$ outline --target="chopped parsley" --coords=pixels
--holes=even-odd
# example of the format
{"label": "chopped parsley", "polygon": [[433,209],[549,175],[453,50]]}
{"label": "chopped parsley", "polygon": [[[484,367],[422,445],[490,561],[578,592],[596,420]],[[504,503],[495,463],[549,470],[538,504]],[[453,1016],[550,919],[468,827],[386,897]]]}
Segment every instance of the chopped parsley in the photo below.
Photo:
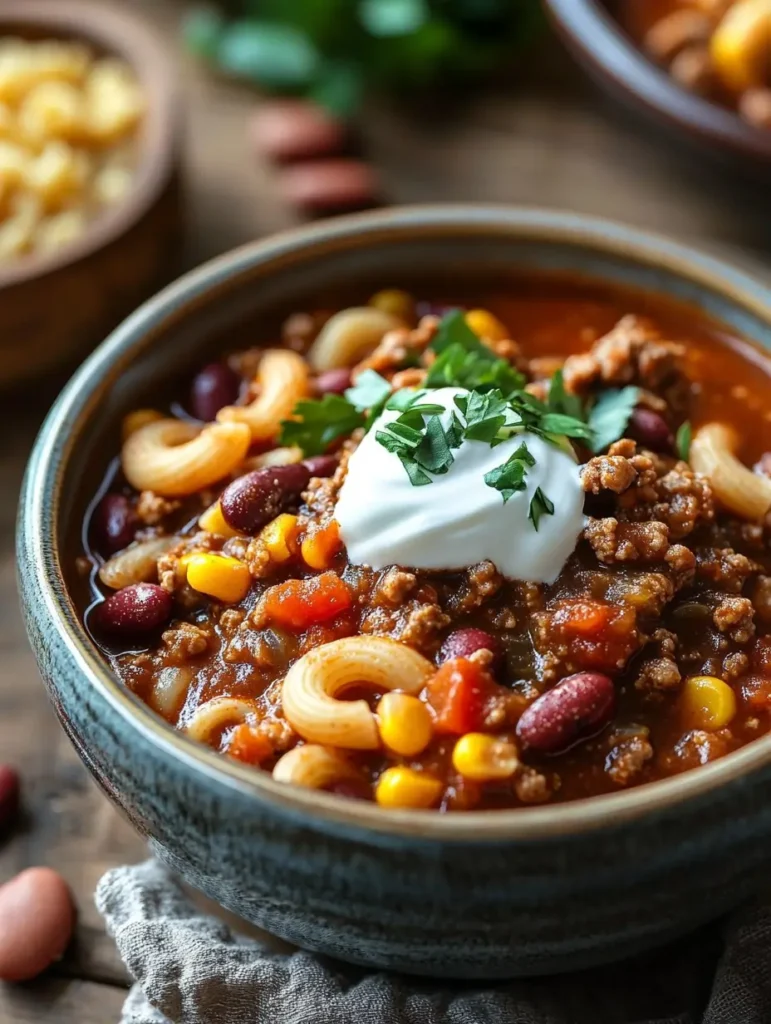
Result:
{"label": "chopped parsley", "polygon": [[684,421],[678,429],[676,435],[676,449],[677,453],[682,460],[688,462],[692,437],[692,424],[688,421]]}
{"label": "chopped parsley", "polygon": [[530,502],[528,517],[533,524],[535,530],[538,531],[539,522],[543,515],[553,515],[555,510],[555,506],[544,493],[540,487],[537,487]]}
{"label": "chopped parsley", "polygon": [[282,421],[278,440],[280,445],[300,447],[306,456],[324,454],[335,440],[350,434],[365,423],[365,415],[342,396],[328,394],[317,400],[300,400],[295,407],[292,419]]}
{"label": "chopped parsley", "polygon": [[429,403],[420,405],[414,401],[397,417],[375,433],[375,439],[387,450],[399,458],[413,486],[422,486],[432,483],[432,475],[444,475],[455,461],[452,451],[460,446],[462,433],[455,413],[446,429],[439,416],[446,411],[443,406]]}
{"label": "chopped parsley", "polygon": [[589,425],[591,429],[591,447],[593,452],[598,453],[603,451],[615,441],[624,436],[631,415],[639,399],[639,387],[629,386],[619,390],[609,390],[602,393],[589,413]]}
{"label": "chopped parsley", "polygon": [[501,493],[505,504],[516,492],[525,490],[526,486],[525,480],[527,473],[527,469],[535,465],[535,460],[524,442],[516,451],[500,466],[486,473],[484,477],[485,483]]}

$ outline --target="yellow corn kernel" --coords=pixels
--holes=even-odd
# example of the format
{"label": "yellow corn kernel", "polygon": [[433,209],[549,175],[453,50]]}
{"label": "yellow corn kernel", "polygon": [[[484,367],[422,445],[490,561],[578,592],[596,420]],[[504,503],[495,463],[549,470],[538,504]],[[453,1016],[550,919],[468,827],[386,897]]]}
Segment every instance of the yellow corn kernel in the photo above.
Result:
{"label": "yellow corn kernel", "polygon": [[478,337],[493,341],[501,341],[510,338],[510,332],[500,320],[487,310],[481,309],[474,309],[466,313],[465,318],[467,324]]}
{"label": "yellow corn kernel", "polygon": [[387,748],[403,756],[409,757],[417,755],[427,747],[433,735],[433,724],[426,705],[416,697],[408,694],[394,691],[385,694],[377,706],[378,726],[381,739]]}
{"label": "yellow corn kernel", "polygon": [[736,712],[736,697],[731,687],[718,677],[708,676],[693,676],[686,680],[682,693],[682,705],[685,718],[691,728],[714,731],[726,726],[733,718]]}
{"label": "yellow corn kernel", "polygon": [[517,748],[511,743],[484,733],[467,733],[458,740],[453,750],[452,760],[454,768],[465,778],[480,782],[511,778],[519,764]]}
{"label": "yellow corn kernel", "polygon": [[383,807],[397,809],[401,808],[426,809],[434,806],[441,796],[443,785],[439,780],[428,774],[419,772],[405,766],[394,766],[385,770],[377,782],[375,793],[376,802]]}
{"label": "yellow corn kernel", "polygon": [[415,318],[415,304],[412,296],[405,291],[396,289],[386,289],[378,292],[369,299],[369,305],[378,309],[383,312],[399,318],[410,324]]}
{"label": "yellow corn kernel", "polygon": [[187,562],[187,582],[194,589],[224,603],[237,603],[245,597],[250,587],[251,579],[247,566],[237,559],[224,555],[212,553],[197,553],[190,556]]}
{"label": "yellow corn kernel", "polygon": [[768,0],[740,0],[730,7],[712,35],[710,49],[714,66],[725,85],[738,94],[752,87],[763,85],[771,50],[771,5]]}
{"label": "yellow corn kernel", "polygon": [[301,554],[307,565],[318,570],[323,570],[330,567],[341,547],[341,542],[338,523],[333,519],[327,526],[310,534],[303,539],[301,546]]}
{"label": "yellow corn kernel", "polygon": [[138,430],[150,423],[163,419],[164,415],[160,412],[156,410],[147,408],[141,408],[128,413],[123,419],[121,432],[123,442]]}
{"label": "yellow corn kernel", "polygon": [[281,563],[290,559],[297,551],[297,530],[298,516],[283,512],[270,522],[261,532],[260,537],[274,562]]}
{"label": "yellow corn kernel", "polygon": [[212,505],[199,517],[198,524],[201,529],[214,534],[227,538],[234,538],[240,534],[229,525],[224,518],[219,500]]}

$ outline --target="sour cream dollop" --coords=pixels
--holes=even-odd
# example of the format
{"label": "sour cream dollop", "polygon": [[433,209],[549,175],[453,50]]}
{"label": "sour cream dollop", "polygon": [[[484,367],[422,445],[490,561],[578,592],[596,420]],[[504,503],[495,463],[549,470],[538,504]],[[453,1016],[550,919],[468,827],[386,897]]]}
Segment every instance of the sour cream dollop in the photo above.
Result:
{"label": "sour cream dollop", "polygon": [[[553,583],[573,550],[585,522],[583,512],[584,493],[579,479],[580,468],[571,455],[529,432],[522,432],[494,447],[484,442],[465,439],[454,453],[454,463],[446,474],[433,477],[432,483],[413,487],[398,457],[385,449],[376,439],[376,432],[400,414],[395,411],[384,411],[350,458],[347,475],[339,494],[335,512],[350,561],[379,569],[393,564],[420,569],[456,569],[489,559],[509,579]],[[504,463],[524,441],[536,464],[527,469],[526,490],[515,492],[505,504],[501,492],[485,483],[484,475]],[[424,401],[443,406],[442,423],[449,425],[456,396],[469,393],[453,387],[431,391]],[[553,515],[541,515],[537,531],[528,517],[531,500],[538,486],[555,507]]]}

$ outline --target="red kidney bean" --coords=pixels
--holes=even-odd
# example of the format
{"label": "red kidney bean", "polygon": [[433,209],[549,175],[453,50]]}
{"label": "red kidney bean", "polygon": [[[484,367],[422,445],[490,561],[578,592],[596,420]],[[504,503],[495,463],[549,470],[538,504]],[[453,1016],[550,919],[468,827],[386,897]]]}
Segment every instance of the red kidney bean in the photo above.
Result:
{"label": "red kidney bean", "polygon": [[629,436],[653,451],[665,453],[673,450],[673,437],[667,422],[658,412],[642,407],[636,407],[630,417],[627,432]]}
{"label": "red kidney bean", "polygon": [[234,403],[239,395],[241,382],[238,375],[224,363],[211,363],[200,370],[193,380],[190,397],[190,410],[196,418],[206,422],[214,420],[220,409]]}
{"label": "red kidney bean", "polygon": [[307,466],[301,463],[261,469],[248,473],[230,483],[220,497],[220,506],[225,520],[233,529],[248,535],[254,535],[292,502],[296,501],[308,484],[311,474]]}
{"label": "red kidney bean", "polygon": [[595,733],[611,718],[615,705],[615,692],[613,683],[609,676],[593,672],[582,672],[564,678],[554,687],[543,694],[525,710],[517,725],[516,732],[522,744],[540,752],[553,753],[562,751],[584,736]]}
{"label": "red kidney bean", "polygon": [[250,137],[256,152],[276,161],[286,161],[326,155],[340,150],[344,146],[346,133],[344,124],[319,105],[306,100],[289,99],[263,102],[251,119],[249,127]]}
{"label": "red kidney bean", "polygon": [[348,159],[328,159],[298,163],[284,168],[279,176],[279,185],[286,200],[296,206],[312,211],[319,210],[353,208],[371,205],[376,201],[380,189],[375,170],[363,161]]}
{"label": "red kidney bean", "polygon": [[340,368],[323,372],[314,380],[314,389],[319,394],[342,394],[352,385],[351,372],[350,368]]}
{"label": "red kidney bean", "polygon": [[494,657],[494,663],[500,661],[502,654],[500,643],[494,636],[481,629],[471,627],[454,631],[444,640],[439,653],[439,660],[440,664],[450,659],[460,657],[467,657],[481,649],[490,650]]}
{"label": "red kidney bean", "polygon": [[0,764],[0,829],[12,820],[18,810],[20,786],[18,773],[10,765]]}
{"label": "red kidney bean", "polygon": [[63,878],[50,868],[36,867],[24,871],[0,888],[0,980],[11,982],[25,981],[35,977],[62,956],[72,936],[75,920],[75,913],[71,893]]}
{"label": "red kidney bean", "polygon": [[150,583],[136,583],[125,587],[110,596],[101,604],[96,607],[94,614],[98,626],[108,632],[116,634],[133,635],[150,632],[159,628],[167,622],[172,614],[173,600],[170,594],[158,585]]}
{"label": "red kidney bean", "polygon": [[137,527],[137,518],[130,501],[126,496],[114,493],[108,493],[99,501],[92,518],[92,529],[96,546],[102,554],[111,555],[128,546],[134,539]]}
{"label": "red kidney bean", "polygon": [[321,455],[307,458],[303,462],[312,477],[329,477],[333,475],[337,469],[339,461],[336,455]]}

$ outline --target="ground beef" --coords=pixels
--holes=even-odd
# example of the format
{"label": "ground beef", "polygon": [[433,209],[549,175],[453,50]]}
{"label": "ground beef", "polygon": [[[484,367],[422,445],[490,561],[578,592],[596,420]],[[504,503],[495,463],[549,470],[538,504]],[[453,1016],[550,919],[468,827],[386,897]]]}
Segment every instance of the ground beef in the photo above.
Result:
{"label": "ground beef", "polygon": [[755,632],[753,603],[747,598],[738,596],[729,596],[722,599],[713,613],[713,622],[721,633],[726,633],[736,642],[742,644],[746,643],[753,637]]}
{"label": "ground beef", "polygon": [[605,595],[609,601],[631,605],[640,617],[659,617],[665,606],[674,596],[675,586],[672,580],[662,573],[648,573],[634,572],[614,577]]}
{"label": "ground beef", "polygon": [[606,758],[605,765],[605,770],[610,779],[619,787],[625,787],[638,780],[647,762],[652,759],[654,751],[647,735],[647,729],[643,731],[622,737],[615,736],[610,740],[613,744]]}
{"label": "ground beef", "polygon": [[174,595],[179,602],[189,607],[194,607],[198,599],[185,582],[185,574],[180,568],[179,563],[182,556],[194,551],[198,552],[219,551],[223,544],[223,538],[203,531],[199,531],[182,540],[158,559],[158,580],[163,589]]}
{"label": "ground beef", "polygon": [[584,530],[583,536],[591,546],[600,561],[607,563],[637,561],[648,562],[661,561],[669,550],[669,530],[665,524],[654,521],[643,523],[619,523],[617,519],[610,517],[602,519],[590,519]]}
{"label": "ground beef", "polygon": [[505,581],[503,576],[499,573],[491,561],[483,561],[472,566],[465,572],[457,589],[452,589],[448,606],[448,611],[454,615],[464,614],[480,607],[498,593]]}
{"label": "ground beef", "polygon": [[750,660],[748,656],[742,652],[735,652],[726,656],[723,661],[722,672],[723,677],[726,681],[730,681],[738,679],[748,671],[750,666]]}
{"label": "ground beef", "polygon": [[299,739],[298,735],[283,717],[269,717],[261,720],[255,727],[256,733],[267,740],[276,755],[282,754],[296,745]]}
{"label": "ground beef", "polygon": [[347,474],[348,464],[351,455],[358,445],[362,435],[362,431],[356,431],[350,440],[346,441],[341,449],[339,464],[333,476],[324,478],[312,477],[307,489],[302,496],[305,506],[300,517],[300,528],[310,523],[319,528],[326,526],[332,518],[338,495]]}
{"label": "ground beef", "polygon": [[167,499],[151,491],[144,491],[139,494],[135,508],[136,517],[146,526],[157,526],[169,515],[181,507],[181,502]]}
{"label": "ground beef", "polygon": [[543,803],[550,799],[553,789],[546,776],[529,767],[523,766],[520,772],[514,781],[514,790],[519,800],[525,804],[536,804]]}
{"label": "ground beef", "polygon": [[681,769],[690,769],[717,759],[723,756],[728,752],[730,745],[729,739],[720,732],[713,733],[702,730],[692,730],[684,735],[677,744],[675,748],[675,756],[679,760]]}
{"label": "ground beef", "polygon": [[665,691],[678,689],[683,678],[676,659],[678,640],[676,634],[659,627],[652,635],[645,651],[646,659],[640,668],[635,684],[636,689],[646,691]]}
{"label": "ground beef", "polygon": [[202,628],[192,623],[182,621],[162,634],[162,642],[168,650],[168,663],[183,665],[188,659],[204,653],[208,649],[212,636],[211,629]]}
{"label": "ground beef", "polygon": [[591,459],[583,467],[581,471],[581,480],[584,491],[597,494],[604,490],[620,493],[629,488],[637,476],[637,472],[628,459],[622,456],[600,455]]}
{"label": "ground beef", "polygon": [[764,575],[760,575],[755,582],[753,593],[753,602],[757,618],[764,624],[771,624],[771,576]]}
{"label": "ground beef", "polygon": [[433,655],[439,646],[440,634],[452,621],[438,603],[427,603],[414,598],[407,600],[400,608],[373,607],[366,610],[361,622],[361,633],[387,636],[411,646],[428,656]]}
{"label": "ground beef", "polygon": [[439,322],[437,317],[429,315],[423,317],[417,327],[411,330],[407,328],[397,328],[386,333],[374,351],[354,367],[352,376],[354,380],[366,369],[372,369],[379,373],[387,376],[391,372],[401,369],[417,355],[423,353],[437,333]]}
{"label": "ground beef", "polygon": [[736,594],[741,591],[750,575],[760,568],[746,556],[731,549],[709,548],[698,548],[695,553],[696,561],[696,577],[715,585],[721,590]]}
{"label": "ground beef", "polygon": [[539,695],[539,691],[533,682],[520,683],[517,690],[506,690],[502,688],[489,700],[485,708],[483,721],[485,728],[493,729],[499,731],[514,727],[524,711]]}

